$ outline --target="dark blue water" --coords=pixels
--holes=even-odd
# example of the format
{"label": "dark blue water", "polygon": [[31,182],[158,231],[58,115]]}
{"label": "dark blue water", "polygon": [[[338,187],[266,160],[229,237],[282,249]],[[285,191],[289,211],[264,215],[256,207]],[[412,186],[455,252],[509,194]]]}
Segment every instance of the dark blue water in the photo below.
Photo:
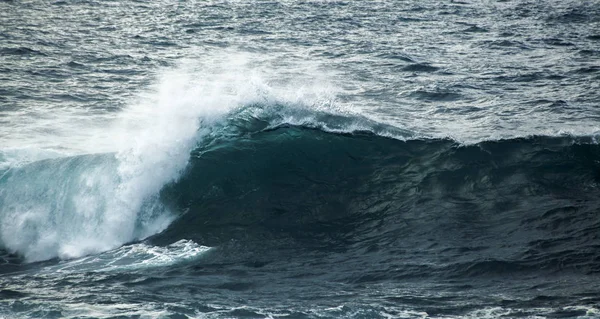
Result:
{"label": "dark blue water", "polygon": [[600,16],[600,4],[594,1],[205,1],[48,1],[34,2],[0,1],[0,318],[600,318]]}

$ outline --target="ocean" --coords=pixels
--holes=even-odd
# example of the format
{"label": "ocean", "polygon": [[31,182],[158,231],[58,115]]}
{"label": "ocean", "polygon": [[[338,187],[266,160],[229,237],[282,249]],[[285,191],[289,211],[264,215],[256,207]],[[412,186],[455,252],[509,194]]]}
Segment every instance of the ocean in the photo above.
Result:
{"label": "ocean", "polygon": [[295,1],[159,0],[155,1],[93,0],[4,0],[0,2],[0,318],[357,318],[600,318],[600,2],[579,0],[485,0]]}

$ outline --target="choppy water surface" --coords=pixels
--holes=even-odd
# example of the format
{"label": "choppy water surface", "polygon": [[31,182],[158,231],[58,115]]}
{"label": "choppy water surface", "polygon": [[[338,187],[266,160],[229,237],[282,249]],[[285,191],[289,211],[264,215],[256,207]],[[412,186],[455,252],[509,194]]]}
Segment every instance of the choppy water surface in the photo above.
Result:
{"label": "choppy water surface", "polygon": [[0,10],[0,317],[19,318],[586,318],[600,317],[600,144],[600,4],[593,1],[157,1],[153,3],[117,1],[2,1]]}

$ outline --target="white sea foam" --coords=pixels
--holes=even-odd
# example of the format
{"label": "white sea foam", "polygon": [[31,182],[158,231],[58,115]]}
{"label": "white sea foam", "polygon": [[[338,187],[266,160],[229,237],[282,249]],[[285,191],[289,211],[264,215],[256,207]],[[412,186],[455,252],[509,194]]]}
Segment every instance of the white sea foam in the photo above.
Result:
{"label": "white sea foam", "polygon": [[123,246],[117,249],[109,251],[99,254],[61,262],[55,265],[44,268],[44,272],[55,273],[90,272],[131,271],[142,269],[163,267],[197,259],[212,248],[200,245],[190,240],[179,240],[173,244],[163,247],[140,243]]}
{"label": "white sea foam", "polygon": [[[309,108],[317,111],[332,108],[333,92],[318,76],[309,79],[301,76],[279,75],[263,58],[230,52],[226,54],[221,53],[213,56],[204,56],[201,61],[183,61],[177,68],[163,72],[156,84],[141,94],[108,125],[104,126],[104,132],[91,140],[92,145],[100,135],[103,139],[99,144],[112,146],[112,153],[51,159],[11,168],[0,176],[0,244],[8,250],[23,255],[29,262],[55,258],[75,258],[117,248],[125,243],[152,235],[166,228],[176,215],[164,208],[159,199],[159,192],[165,185],[178,179],[188,162],[190,152],[208,134],[218,134],[214,128],[226,125],[228,114],[236,114],[235,110],[254,104],[271,105],[283,105],[290,108]],[[64,149],[75,149],[68,144],[73,141],[78,145],[80,140],[57,135],[57,143],[63,142]],[[90,132],[97,132],[99,128],[90,128]],[[21,163],[28,161],[23,156]]]}

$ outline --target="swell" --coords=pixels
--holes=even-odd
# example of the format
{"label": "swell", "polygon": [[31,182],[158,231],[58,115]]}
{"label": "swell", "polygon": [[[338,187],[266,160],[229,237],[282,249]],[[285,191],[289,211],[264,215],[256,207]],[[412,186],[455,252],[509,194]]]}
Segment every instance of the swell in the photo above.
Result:
{"label": "swell", "polygon": [[449,139],[428,139],[357,116],[332,114],[297,105],[270,103],[256,103],[237,108],[218,118],[185,116],[185,129],[168,135],[149,132],[142,147],[132,151],[43,160],[0,172],[1,245],[33,262],[58,256],[68,258],[106,251],[160,232],[149,240],[162,247],[184,239],[213,248],[241,262],[261,256],[258,264],[280,259],[297,250],[311,254],[349,254],[369,263],[369,272],[351,275],[355,264],[347,263],[349,280],[377,280],[387,274],[399,278],[435,273],[446,276],[493,275],[508,271],[525,272],[540,268],[550,271],[574,270],[592,274],[599,271],[598,183],[600,179],[600,147],[593,137],[528,137],[463,145]]}
{"label": "swell", "polygon": [[[161,199],[171,210],[181,212],[181,216],[162,233],[151,239],[158,244],[166,244],[185,238],[212,247],[220,247],[223,253],[241,262],[261,256],[259,263],[289,258],[290,250],[313,254],[356,256],[347,260],[347,280],[364,281],[438,274],[444,276],[498,275],[536,271],[570,271],[593,273],[600,271],[599,239],[600,221],[597,216],[599,210],[600,148],[591,137],[534,137],[484,142],[473,145],[461,145],[451,140],[427,139],[400,140],[383,137],[370,132],[328,133],[320,129],[303,126],[279,125],[202,145],[196,149],[182,178],[162,190]],[[358,261],[369,265],[368,270],[353,271]],[[342,268],[345,262],[335,262]]]}

